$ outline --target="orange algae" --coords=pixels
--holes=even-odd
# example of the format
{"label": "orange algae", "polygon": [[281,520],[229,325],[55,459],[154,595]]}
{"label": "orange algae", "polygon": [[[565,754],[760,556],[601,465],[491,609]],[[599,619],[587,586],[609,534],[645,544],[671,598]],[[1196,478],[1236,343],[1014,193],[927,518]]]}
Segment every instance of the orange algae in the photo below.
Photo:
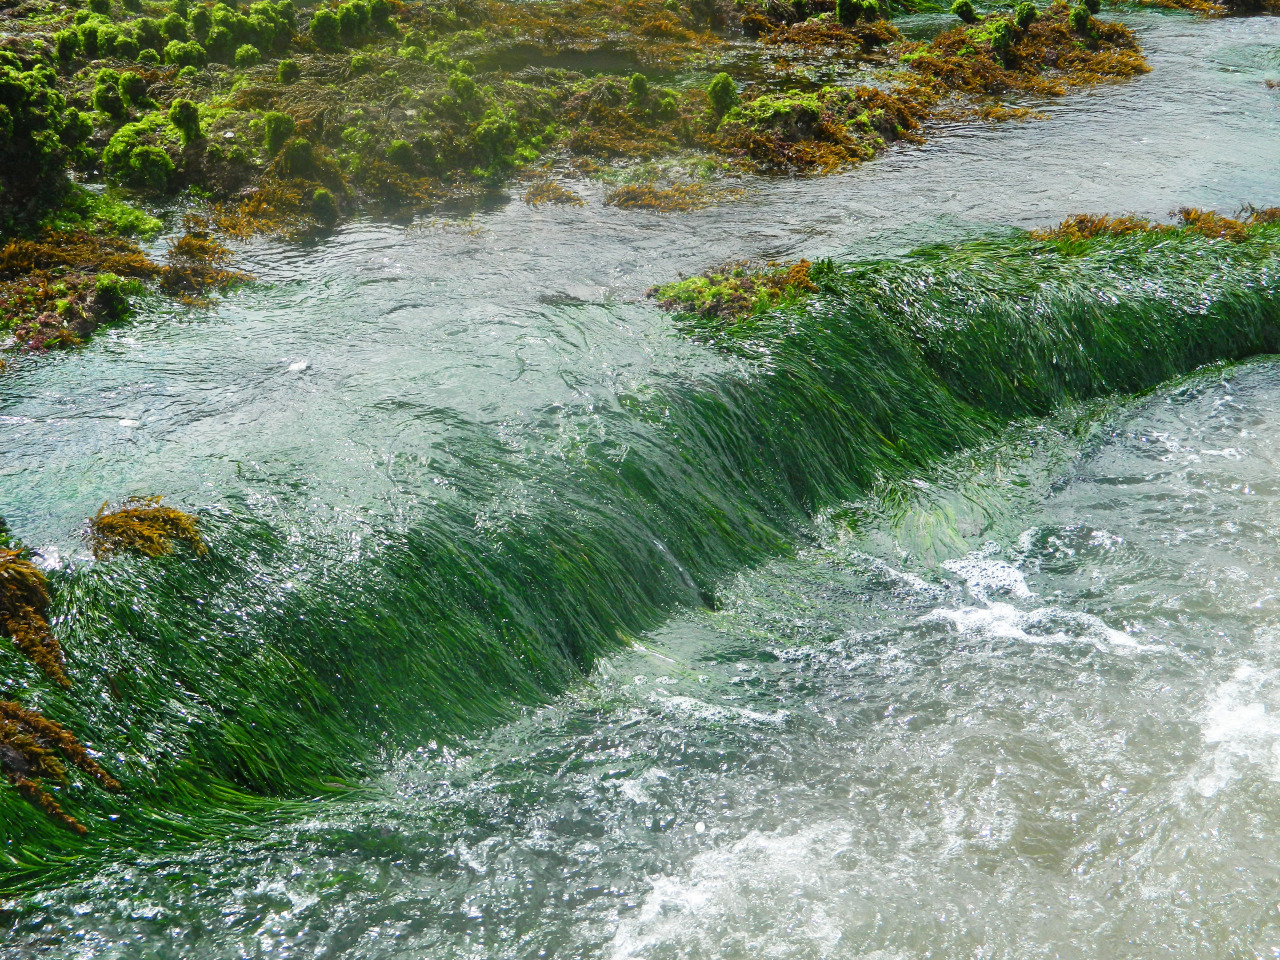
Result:
{"label": "orange algae", "polygon": [[1156,7],[1164,9],[1176,9],[1199,13],[1209,16],[1221,16],[1230,12],[1227,6],[1207,0],[1134,0],[1138,5]]}
{"label": "orange algae", "polygon": [[[724,23],[723,15],[713,8],[702,23],[695,22],[692,8],[684,6],[672,11],[662,0],[571,0],[561,3],[513,3],[491,2],[479,8],[478,22],[483,22],[490,35],[484,42],[491,52],[496,39],[499,52],[504,43],[515,50],[534,51],[549,59],[563,58],[567,54],[607,52],[620,63],[629,59],[637,64],[668,69],[696,64],[725,45],[725,41],[707,27]],[[469,53],[464,46],[460,52]]]}
{"label": "orange algae", "polygon": [[1134,0],[1140,5],[1183,10],[1209,16],[1246,15],[1262,13],[1280,13],[1280,3],[1275,0],[1223,0],[1219,3],[1212,0]]}
{"label": "orange algae", "polygon": [[543,179],[535,182],[528,187],[523,197],[524,202],[530,206],[536,207],[547,203],[559,205],[578,206],[585,206],[586,202],[580,195],[556,181],[549,179]]}
{"label": "orange algae", "polygon": [[1248,238],[1247,228],[1249,224],[1233,218],[1224,217],[1214,212],[1184,207],[1177,212],[1181,225],[1187,230],[1213,239],[1225,239],[1235,242],[1240,242]]}
{"label": "orange algae", "polygon": [[253,279],[250,275],[227,268],[233,257],[231,250],[208,235],[212,224],[203,217],[188,215],[185,219],[186,234],[168,244],[165,267],[162,272],[161,285],[163,289],[193,303],[206,303],[208,291],[224,289]]}
{"label": "orange algae", "polygon": [[889,90],[866,86],[777,91],[747,88],[740,101],[708,134],[693,126],[692,142],[759,171],[827,173],[868,160],[894,142],[920,143],[927,126],[933,121],[977,118],[993,122],[1041,116],[1031,109],[997,101],[1011,94],[1062,97],[1068,88],[1131,78],[1148,70],[1134,35],[1123,25],[1090,19],[1087,29],[1071,30],[1068,5],[1059,1],[1023,29],[1010,16],[993,14],[974,25],[960,25],[925,43],[899,41],[893,27],[880,21],[843,26],[824,19],[770,26],[763,40],[766,45],[865,51],[882,43],[893,43],[890,53],[902,66]]}
{"label": "orange algae", "polygon": [[190,514],[162,504],[162,496],[128,498],[113,510],[106,502],[90,522],[87,538],[96,559],[103,559],[121,551],[131,551],[150,558],[171,554],[177,541],[184,541],[199,555],[207,554],[207,547],[199,532],[197,519]]}
{"label": "orange algae", "polygon": [[1158,234],[1179,231],[1199,234],[1208,238],[1240,242],[1248,239],[1250,227],[1280,222],[1280,208],[1247,208],[1234,218],[1196,208],[1185,207],[1173,212],[1179,222],[1172,224],[1165,224],[1132,215],[1115,216],[1080,214],[1068,218],[1055,227],[1033,230],[1030,235],[1034,240],[1076,243],[1106,236],[1123,236],[1144,233]]}
{"label": "orange algae", "polygon": [[63,669],[64,659],[60,644],[53,635],[47,617],[49,602],[47,579],[21,550],[0,548],[0,631],[12,639],[15,646],[55,682],[64,687],[70,687],[70,682]]}
{"label": "orange algae", "polygon": [[719,187],[697,182],[693,183],[678,183],[664,187],[655,184],[627,185],[616,188],[606,193],[605,204],[625,209],[644,209],[659,212],[687,212],[707,207],[720,202],[739,199],[746,193],[741,189]]}
{"label": "orange algae", "polygon": [[626,84],[617,78],[601,78],[574,93],[564,102],[562,121],[568,130],[566,145],[572,153],[610,159],[650,159],[698,144],[695,128],[707,106],[706,95],[701,90],[689,91],[679,99],[672,98],[665,112],[658,94],[651,93],[643,99],[632,98]]}
{"label": "orange algae", "polygon": [[121,790],[121,785],[96,762],[73,734],[63,726],[13,701],[0,701],[0,771],[28,802],[40,809],[52,820],[78,834],[87,833],[86,828],[63,810],[61,806],[44,788],[44,780],[66,783],[68,779],[67,763],[85,773],[106,790],[114,792]]}
{"label": "orange algae", "polygon": [[1035,240],[1081,242],[1100,236],[1122,236],[1167,228],[1146,219],[1130,215],[1118,216],[1080,214],[1071,216],[1055,227],[1031,230],[1031,237]]}
{"label": "orange algae", "polygon": [[829,20],[811,19],[792,24],[785,24],[775,27],[760,37],[761,43],[767,47],[791,47],[812,55],[847,55],[851,53],[868,54],[876,49],[901,40],[901,33],[887,20],[865,21],[846,26]]}
{"label": "orange algae", "polygon": [[272,184],[252,190],[238,200],[220,202],[213,205],[208,216],[209,221],[216,229],[233,238],[246,239],[255,235],[290,236],[303,232],[313,225],[303,201],[302,184]]}

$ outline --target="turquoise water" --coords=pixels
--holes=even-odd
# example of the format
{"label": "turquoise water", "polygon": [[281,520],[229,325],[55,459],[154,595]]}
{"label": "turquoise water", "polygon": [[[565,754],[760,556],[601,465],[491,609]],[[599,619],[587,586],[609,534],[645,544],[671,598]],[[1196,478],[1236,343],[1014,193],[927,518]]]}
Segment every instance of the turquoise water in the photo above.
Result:
{"label": "turquoise water", "polygon": [[[516,202],[463,223],[357,224],[314,246],[248,245],[243,264],[261,279],[208,313],[154,310],[78,352],[19,367],[0,380],[0,502],[13,530],[58,565],[75,695],[66,701],[36,686],[22,697],[67,719],[123,773],[132,798],[104,808],[86,861],[2,915],[15,955],[84,957],[1059,956],[1266,955],[1279,891],[1266,849],[1275,815],[1272,645],[1275,368],[1268,360],[1110,408],[1076,408],[988,442],[965,417],[938,409],[936,450],[918,450],[919,471],[862,497],[859,452],[839,449],[840,425],[817,425],[808,439],[761,427],[772,397],[816,401],[763,383],[754,367],[683,339],[641,296],[647,286],[732,256],[889,256],[921,243],[1055,221],[1080,210],[1163,214],[1184,203],[1223,209],[1280,199],[1280,99],[1261,82],[1279,74],[1276,19],[1199,21],[1133,14],[1155,71],[1139,81],[1050,103],[1048,121],[955,129],[837,178],[752,184],[748,201],[677,218],[589,208],[533,211]],[[160,492],[203,513],[216,556],[204,565],[87,564],[78,527],[105,499]],[[311,797],[332,780],[360,785],[345,797],[264,809],[215,829],[173,794],[172,774],[188,763],[253,796]],[[923,464],[967,437],[976,451],[937,469]],[[16,659],[8,689],[34,682]]]}

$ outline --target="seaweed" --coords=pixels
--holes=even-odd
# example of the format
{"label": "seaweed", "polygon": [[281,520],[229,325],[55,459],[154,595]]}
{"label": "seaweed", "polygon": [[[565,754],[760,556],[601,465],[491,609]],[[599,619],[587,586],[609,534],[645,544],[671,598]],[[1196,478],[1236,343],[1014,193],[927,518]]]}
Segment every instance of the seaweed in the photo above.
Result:
{"label": "seaweed", "polygon": [[189,233],[169,244],[168,264],[157,264],[130,238],[82,230],[46,229],[31,237],[10,239],[0,252],[0,331],[8,326],[18,347],[32,353],[80,345],[103,324],[122,319],[130,312],[130,296],[140,291],[144,283],[156,281],[163,290],[194,300],[251,278],[247,275],[227,268],[231,252],[206,234],[211,225],[201,218],[188,218]]}
{"label": "seaweed", "polygon": [[64,656],[59,642],[53,635],[47,616],[50,601],[47,579],[21,548],[0,547],[0,632],[12,639],[14,646],[56,683],[65,688],[71,686],[64,670]]}
{"label": "seaweed", "polygon": [[559,205],[578,206],[585,206],[586,201],[577,193],[552,179],[539,179],[532,183],[527,189],[523,197],[524,202],[530,206],[536,207],[547,203]]}
{"label": "seaweed", "polygon": [[68,782],[67,763],[79,769],[105,790],[116,793],[122,786],[94,760],[75,736],[63,726],[14,701],[0,701],[0,771],[28,802],[40,809],[52,820],[76,834],[85,835],[87,828],[65,812],[57,801],[45,789],[44,781]]}
{"label": "seaweed", "polygon": [[[647,295],[676,316],[679,326],[691,335],[718,342],[725,336],[738,338],[755,334],[756,320],[784,308],[800,305],[835,281],[834,265],[827,261],[813,263],[803,260],[793,263],[745,261],[718,266],[699,275],[652,288]],[[1135,215],[1072,215],[1056,226],[1029,231],[1024,238],[1032,244],[1049,244],[1068,256],[1092,252],[1100,241],[1149,236],[1157,239],[1195,237],[1241,246],[1262,235],[1273,236],[1275,224],[1280,224],[1280,208],[1244,208],[1233,217],[1186,206],[1170,214],[1175,222],[1163,223]]]}
{"label": "seaweed", "polygon": [[665,309],[680,314],[693,324],[711,322],[717,326],[730,321],[735,322],[801,301],[820,290],[814,272],[821,276],[826,264],[815,265],[806,259],[793,263],[740,261],[713,268],[700,275],[651,289],[648,294]]}
{"label": "seaweed", "polygon": [[1083,214],[1071,216],[1056,226],[1032,231],[1030,235],[1033,240],[1081,244],[1099,237],[1118,237],[1142,234],[1192,233],[1211,239],[1221,239],[1240,244],[1250,238],[1251,228],[1280,222],[1280,208],[1262,208],[1246,207],[1234,217],[1227,217],[1213,211],[1206,211],[1191,207],[1184,207],[1170,214],[1179,222],[1168,225],[1130,214],[1116,216]]}
{"label": "seaweed", "polygon": [[190,302],[204,302],[210,290],[222,290],[252,280],[251,275],[228,268],[233,255],[231,250],[210,236],[212,224],[206,217],[188,214],[184,221],[186,233],[168,244],[166,263],[161,276],[161,287],[168,292],[181,296]]}
{"label": "seaweed", "polygon": [[1086,33],[1072,27],[1069,5],[1058,0],[1024,28],[1017,26],[1016,15],[991,14],[971,26],[960,26],[942,33],[928,44],[907,45],[900,58],[908,66],[907,89],[925,105],[939,105],[959,97],[996,97],[1016,93],[1058,97],[1069,88],[1125,80],[1149,71],[1134,34],[1122,24],[1090,19]]}
{"label": "seaweed", "polygon": [[128,551],[152,558],[171,554],[178,540],[187,543],[197,555],[207,554],[207,547],[200,533],[196,517],[172,507],[162,505],[162,496],[128,498],[112,510],[106,501],[89,524],[86,538],[96,559],[105,559],[122,551]]}
{"label": "seaweed", "polygon": [[620,186],[606,192],[605,205],[628,209],[642,209],[660,212],[687,212],[704,208],[720,202],[739,199],[745,194],[740,188],[728,188],[700,182],[687,183],[675,183],[665,186],[653,183]]}

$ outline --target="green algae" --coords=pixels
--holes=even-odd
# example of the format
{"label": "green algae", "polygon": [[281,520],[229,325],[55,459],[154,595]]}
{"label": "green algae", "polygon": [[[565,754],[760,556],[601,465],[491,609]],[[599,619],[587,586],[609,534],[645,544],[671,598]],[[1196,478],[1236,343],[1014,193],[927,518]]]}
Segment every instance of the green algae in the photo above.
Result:
{"label": "green algae", "polygon": [[[426,206],[491,188],[551,153],[566,149],[586,161],[702,151],[733,158],[745,149],[735,138],[708,137],[699,124],[707,102],[716,118],[738,109],[754,129],[783,101],[818,117],[831,107],[801,87],[780,92],[754,88],[739,106],[741,81],[720,72],[703,91],[696,85],[659,86],[655,71],[696,70],[714,62],[729,46],[750,44],[743,32],[752,17],[763,18],[765,44],[876,46],[896,39],[880,8],[863,4],[841,24],[833,4],[813,3],[802,16],[749,2],[734,10],[632,0],[619,5],[596,0],[567,0],[535,5],[502,2],[411,5],[351,1],[328,9],[298,10],[289,2],[256,2],[243,13],[226,6],[145,4],[133,9],[71,12],[53,0],[44,0],[45,18],[28,17],[25,45],[29,58],[48,42],[68,97],[95,106],[96,138],[108,137],[102,160],[108,176],[134,189],[162,193],[194,185],[215,198],[272,185],[271,159],[287,139],[263,128],[286,116],[318,156],[331,158],[336,174],[299,191],[304,196],[321,186],[336,194],[341,210],[367,205]],[[614,88],[606,78],[575,70],[567,53],[604,57],[625,81]],[[849,149],[819,166],[865,160],[867,150]],[[131,66],[116,45],[121,36],[138,49]],[[387,160],[402,173],[389,190],[381,162]],[[200,116],[173,114],[175,103],[194,103]],[[295,214],[304,233],[308,209],[300,201]],[[756,140],[746,152],[757,159],[767,144]],[[648,67],[646,72],[623,72],[628,60]],[[981,29],[1002,30],[998,17]],[[796,153],[784,136],[783,152]]]}
{"label": "green algae", "polygon": [[[501,441],[480,425],[457,425],[469,454],[448,478],[457,495],[433,503],[430,515],[402,532],[380,531],[376,546],[300,571],[293,547],[244,509],[200,518],[208,555],[140,558],[122,554],[92,567],[51,571],[51,623],[57,624],[75,687],[57,690],[20,656],[6,663],[2,689],[65,725],[106,758],[125,792],[65,791],[58,803],[89,831],[83,838],[59,828],[11,791],[0,792],[0,889],[27,889],[136,849],[234,833],[237,819],[263,815],[369,774],[389,757],[431,738],[448,742],[580,682],[595,661],[684,606],[715,604],[717,586],[744,566],[793,549],[810,517],[888,478],[910,475],[1020,419],[1100,395],[1141,391],[1203,364],[1280,349],[1279,226],[1259,222],[1236,239],[1188,227],[1055,240],[1012,233],[881,262],[824,264],[807,275],[818,289],[738,317],[680,321],[681,328],[741,361],[719,374],[662,380],[601,415],[599,439],[574,454],[510,458]],[[524,491],[517,510],[496,508],[513,489]]]}
{"label": "green algae", "polygon": [[792,265],[739,263],[713,269],[704,273],[653,289],[650,293],[664,308],[678,314],[741,324],[746,318],[757,317],[775,310],[798,305],[819,291],[822,278],[833,270],[832,263],[825,261],[815,266],[807,260]]}

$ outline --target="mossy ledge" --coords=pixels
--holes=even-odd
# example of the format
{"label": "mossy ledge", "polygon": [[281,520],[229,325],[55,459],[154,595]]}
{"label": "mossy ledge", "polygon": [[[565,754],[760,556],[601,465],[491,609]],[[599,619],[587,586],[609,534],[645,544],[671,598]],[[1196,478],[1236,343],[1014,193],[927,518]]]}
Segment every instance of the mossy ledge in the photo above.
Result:
{"label": "mossy ledge", "polygon": [[[478,200],[517,178],[535,183],[524,194],[536,203],[572,204],[572,180],[627,170],[629,181],[606,194],[616,208],[676,212],[737,198],[741,190],[722,181],[745,172],[824,173],[867,160],[896,142],[919,143],[934,122],[962,116],[998,120],[1030,116],[1008,97],[1060,95],[1073,86],[1123,80],[1147,70],[1136,41],[1125,27],[1096,18],[1097,6],[1021,5],[1018,13],[963,11],[955,26],[927,43],[905,41],[890,20],[897,12],[936,8],[925,2],[724,0],[554,0],[535,4],[505,0],[259,2],[171,0],[29,0],[4,13],[5,36],[0,41],[0,229],[7,245],[0,260],[0,334],[12,347],[36,353],[82,343],[98,326],[127,317],[132,297],[147,286],[196,302],[245,278],[231,269],[230,251],[217,240],[266,233],[289,237],[324,232],[360,210],[404,218],[440,205]],[[139,205],[170,204],[179,195],[193,212],[163,266],[145,256],[136,241],[161,228]],[[68,182],[69,171],[94,188]]]}
{"label": "mossy ledge", "polygon": [[[833,261],[812,262],[805,260],[790,264],[744,261],[711,268],[701,274],[652,288],[647,295],[676,316],[677,321],[689,335],[725,346],[751,338],[760,323],[780,309],[797,308],[822,293],[838,293],[844,275]],[[1163,223],[1134,215],[1073,215],[1054,227],[1033,230],[1025,234],[1031,253],[1053,249],[1069,254],[1091,252],[1100,240],[1128,237],[1168,240],[1195,238],[1238,244],[1273,240],[1280,220],[1280,208],[1247,208],[1234,217],[1187,206],[1174,212],[1175,223]]]}

